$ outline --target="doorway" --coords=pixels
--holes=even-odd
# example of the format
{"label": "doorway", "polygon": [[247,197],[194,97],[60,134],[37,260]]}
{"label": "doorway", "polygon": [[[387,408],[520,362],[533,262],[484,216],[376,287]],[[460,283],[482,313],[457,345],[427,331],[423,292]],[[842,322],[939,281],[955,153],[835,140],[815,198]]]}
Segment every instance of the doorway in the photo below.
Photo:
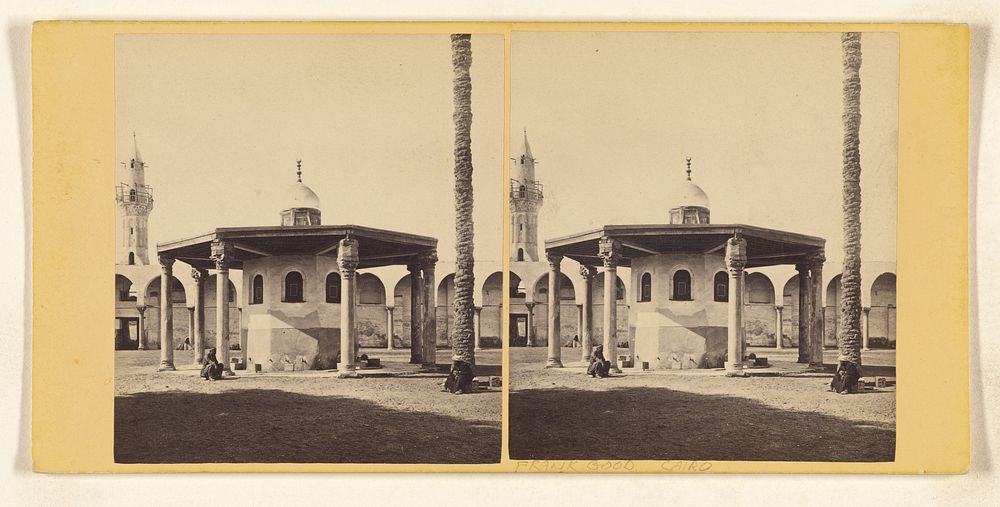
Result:
{"label": "doorway", "polygon": [[509,319],[510,326],[509,331],[509,338],[510,346],[515,347],[520,347],[527,346],[527,314],[510,314]]}

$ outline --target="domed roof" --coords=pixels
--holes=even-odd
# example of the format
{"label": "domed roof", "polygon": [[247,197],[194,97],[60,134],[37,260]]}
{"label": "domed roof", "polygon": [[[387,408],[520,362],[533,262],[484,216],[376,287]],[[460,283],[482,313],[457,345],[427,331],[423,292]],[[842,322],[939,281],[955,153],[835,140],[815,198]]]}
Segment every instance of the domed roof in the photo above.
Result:
{"label": "domed roof", "polygon": [[684,207],[700,207],[708,209],[710,208],[708,196],[698,185],[689,180],[685,180],[675,187],[671,204],[671,208]]}
{"label": "domed roof", "polygon": [[297,181],[289,187],[282,202],[283,210],[295,208],[305,208],[320,209],[320,200],[314,191],[302,182],[301,173],[301,160],[297,160]]}
{"label": "domed roof", "polygon": [[681,207],[698,207],[710,209],[708,195],[696,184],[691,179],[691,157],[686,158],[687,168],[686,170],[687,176],[686,180],[673,187],[670,192],[671,198],[668,202],[671,206],[670,210]]}
{"label": "domed roof", "polygon": [[298,181],[288,188],[282,202],[283,209],[300,208],[307,208],[320,209],[320,201],[317,195],[307,186],[300,181]]}

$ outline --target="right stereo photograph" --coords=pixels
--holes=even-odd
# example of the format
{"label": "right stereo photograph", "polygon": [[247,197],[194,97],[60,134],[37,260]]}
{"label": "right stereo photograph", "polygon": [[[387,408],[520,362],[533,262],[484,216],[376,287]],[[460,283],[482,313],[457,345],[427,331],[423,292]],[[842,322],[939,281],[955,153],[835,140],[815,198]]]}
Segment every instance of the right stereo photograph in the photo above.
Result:
{"label": "right stereo photograph", "polygon": [[570,460],[576,459],[861,462],[894,462],[896,443],[896,250],[899,45],[896,33],[514,32],[511,41],[509,312],[509,446],[511,459]]}

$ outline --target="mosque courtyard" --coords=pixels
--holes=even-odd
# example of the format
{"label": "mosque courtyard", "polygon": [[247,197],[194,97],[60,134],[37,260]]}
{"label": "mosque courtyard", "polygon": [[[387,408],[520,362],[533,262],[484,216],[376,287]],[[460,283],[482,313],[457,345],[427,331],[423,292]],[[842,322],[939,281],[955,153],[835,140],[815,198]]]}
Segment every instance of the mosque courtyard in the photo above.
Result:
{"label": "mosque courtyard", "polygon": [[826,350],[824,369],[811,369],[795,364],[797,350],[750,347],[747,352],[768,358],[772,368],[752,370],[756,375],[746,378],[726,378],[721,369],[642,372],[625,369],[623,373],[602,380],[588,377],[580,361],[580,348],[562,348],[563,368],[545,369],[546,348],[515,347],[510,350],[510,446],[512,459],[725,460],[858,462],[893,461],[895,446],[895,350],[864,351],[864,376],[885,376],[888,386],[850,395],[839,395],[828,390],[837,351]]}
{"label": "mosque courtyard", "polygon": [[[116,351],[115,408],[115,460],[120,463],[211,463],[242,462],[323,463],[496,463],[500,460],[502,390],[496,387],[458,396],[440,391],[452,351],[440,348],[437,353],[440,374],[408,364],[409,350],[390,351],[361,349],[361,353],[380,358],[386,366],[379,370],[362,370],[363,378],[341,379],[325,371],[255,374],[237,370],[235,375],[216,382],[200,379],[191,351],[175,351],[176,372],[156,372],[160,351]],[[497,349],[477,352],[477,375],[500,376],[501,352]]]}

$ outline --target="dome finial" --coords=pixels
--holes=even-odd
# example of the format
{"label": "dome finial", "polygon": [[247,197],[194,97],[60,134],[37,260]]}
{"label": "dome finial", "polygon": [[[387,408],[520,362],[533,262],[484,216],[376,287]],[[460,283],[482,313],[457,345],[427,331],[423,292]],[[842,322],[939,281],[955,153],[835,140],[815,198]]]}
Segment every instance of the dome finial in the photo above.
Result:
{"label": "dome finial", "polygon": [[296,170],[297,177],[297,181],[301,183],[302,182],[301,175],[302,172],[301,167],[302,160],[297,158],[296,162],[297,166],[297,172]]}
{"label": "dome finial", "polygon": [[691,163],[692,159],[690,156],[686,157],[686,163],[687,167],[686,171],[687,175],[687,180],[691,182]]}

